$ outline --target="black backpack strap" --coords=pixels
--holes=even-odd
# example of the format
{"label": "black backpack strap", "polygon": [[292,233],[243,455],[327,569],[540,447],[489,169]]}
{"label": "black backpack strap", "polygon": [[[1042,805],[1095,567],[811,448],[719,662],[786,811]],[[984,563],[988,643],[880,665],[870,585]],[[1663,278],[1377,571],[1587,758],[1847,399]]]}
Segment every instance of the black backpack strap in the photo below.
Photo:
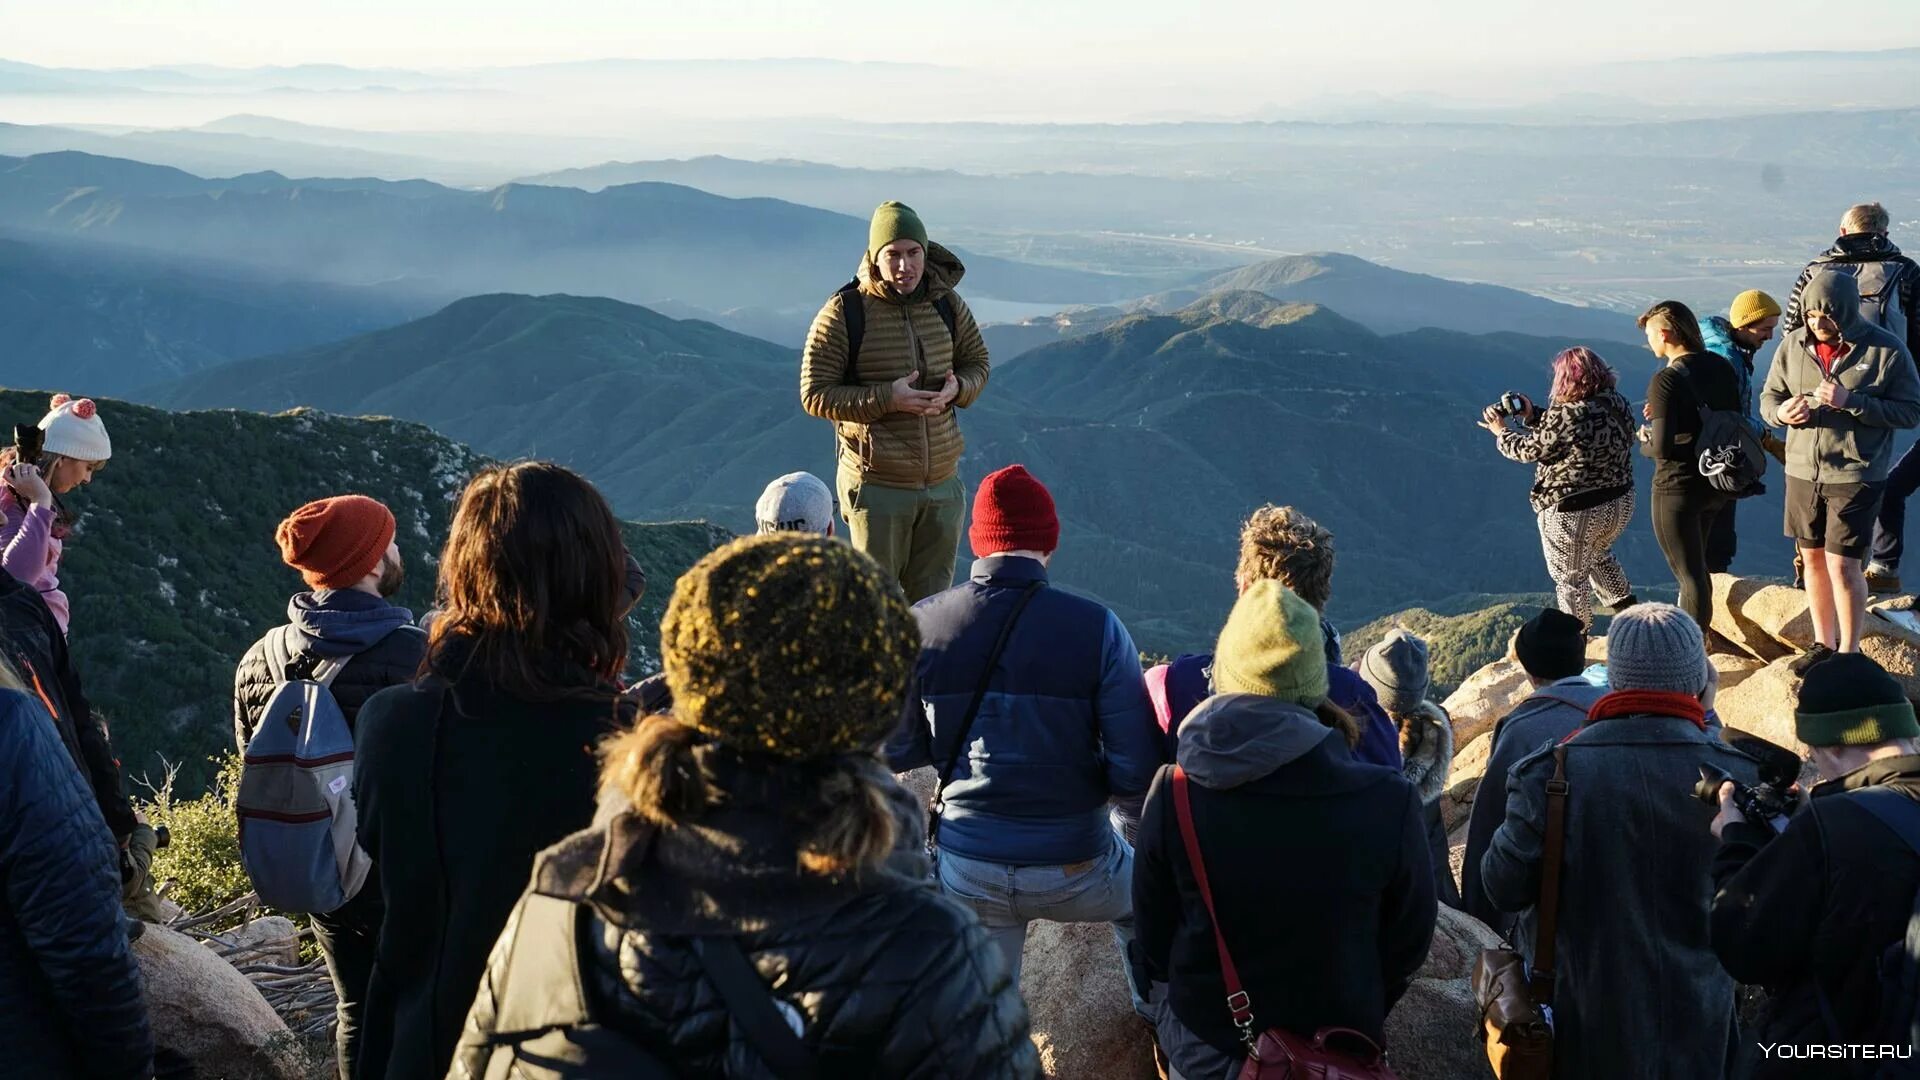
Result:
{"label": "black backpack strap", "polygon": [[1044,580],[1036,580],[1028,584],[1000,629],[998,636],[988,655],[973,696],[957,730],[953,745],[939,774],[929,813],[926,842],[930,851],[935,846],[943,804],[944,790],[950,782],[967,744],[967,738],[981,708],[999,661],[1005,650],[1014,626],[1027,606],[1045,585]]}
{"label": "black backpack strap", "polygon": [[957,313],[951,293],[946,293],[933,301],[933,306],[940,317],[947,330],[950,340],[957,344]]}
{"label": "black backpack strap", "polygon": [[847,340],[847,356],[842,380],[843,384],[857,384],[856,367],[864,336],[865,322],[865,305],[860,294],[858,280],[843,285],[835,294],[840,302],[842,318]]}
{"label": "black backpack strap", "polygon": [[774,1076],[782,1080],[811,1080],[819,1074],[814,1056],[775,1004],[770,991],[734,938],[723,936],[700,936],[689,939],[695,954],[726,1004],[727,1009]]}

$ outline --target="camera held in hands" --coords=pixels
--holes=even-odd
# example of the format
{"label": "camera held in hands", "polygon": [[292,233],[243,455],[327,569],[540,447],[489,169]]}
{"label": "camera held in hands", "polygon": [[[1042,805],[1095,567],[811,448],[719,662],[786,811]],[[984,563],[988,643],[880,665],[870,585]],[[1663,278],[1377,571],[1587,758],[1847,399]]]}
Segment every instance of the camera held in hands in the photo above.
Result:
{"label": "camera held in hands", "polygon": [[1778,831],[1797,807],[1798,797],[1794,789],[1802,765],[1798,753],[1764,739],[1742,733],[1727,737],[1727,743],[1758,759],[1760,763],[1759,782],[1751,786],[1741,783],[1724,770],[1709,764],[1699,765],[1700,778],[1693,790],[1694,796],[1703,803],[1718,808],[1719,790],[1724,783],[1733,782],[1732,803],[1750,821],[1767,823]]}
{"label": "camera held in hands", "polygon": [[1497,414],[1503,417],[1516,417],[1525,418],[1531,411],[1531,403],[1525,395],[1513,391],[1509,391],[1502,394],[1498,400],[1492,407]]}

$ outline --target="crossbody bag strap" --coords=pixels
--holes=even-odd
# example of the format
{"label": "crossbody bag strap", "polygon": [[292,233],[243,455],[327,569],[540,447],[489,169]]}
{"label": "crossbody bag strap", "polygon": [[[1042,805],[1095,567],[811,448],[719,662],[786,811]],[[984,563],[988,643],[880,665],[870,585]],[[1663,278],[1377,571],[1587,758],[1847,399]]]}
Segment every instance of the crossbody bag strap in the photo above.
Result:
{"label": "crossbody bag strap", "polygon": [[938,774],[936,787],[929,811],[927,842],[930,849],[935,845],[940,817],[944,807],[943,796],[965,750],[968,737],[989,689],[999,661],[1004,652],[1015,624],[1028,605],[1046,583],[1042,580],[1036,580],[1028,584],[1001,628],[989,654],[970,702],[957,730],[955,740],[944,765]]}
{"label": "crossbody bag strap", "polygon": [[1554,747],[1554,771],[1546,786],[1547,802],[1546,833],[1544,839],[1541,891],[1536,909],[1537,919],[1535,948],[1529,988],[1535,1004],[1550,1007],[1554,998],[1556,936],[1566,825],[1566,810],[1569,788],[1566,776],[1566,745]]}
{"label": "crossbody bag strap", "polygon": [[1188,777],[1183,768],[1176,763],[1172,776],[1176,816],[1186,853],[1211,924],[1227,996],[1227,1004],[1234,1023],[1239,1030],[1243,1041],[1251,1045],[1257,1036],[1252,1027],[1254,1019],[1249,996],[1244,989],[1231,956],[1220,925],[1191,812]]}
{"label": "crossbody bag strap", "polygon": [[709,935],[690,938],[694,952],[723,999],[729,1012],[772,1073],[781,1080],[811,1080],[819,1074],[814,1056],[775,1004],[770,991],[736,941],[730,937]]}

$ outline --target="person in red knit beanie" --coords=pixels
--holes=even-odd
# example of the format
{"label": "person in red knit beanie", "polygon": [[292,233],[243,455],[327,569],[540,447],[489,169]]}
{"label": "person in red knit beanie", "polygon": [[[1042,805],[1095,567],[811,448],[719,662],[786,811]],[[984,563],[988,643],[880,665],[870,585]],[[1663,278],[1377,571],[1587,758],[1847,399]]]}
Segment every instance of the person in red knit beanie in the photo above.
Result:
{"label": "person in red knit beanie", "polygon": [[285,563],[301,572],[309,587],[316,589],[349,589],[383,568],[382,564],[395,540],[395,518],[385,505],[364,495],[345,495],[313,501],[297,509],[280,524],[275,535]]}
{"label": "person in red knit beanie", "polygon": [[1018,979],[1027,925],[1037,910],[1054,922],[1111,922],[1122,945],[1132,934],[1132,848],[1108,817],[1108,800],[1118,798],[1135,813],[1161,761],[1161,743],[1133,639],[1114,613],[1092,600],[1049,586],[1048,565],[1060,539],[1060,522],[1050,492],[1022,466],[1013,464],[984,478],[975,495],[969,540],[977,557],[968,581],[915,605],[923,647],[917,667],[919,705],[885,750],[890,767],[900,772],[930,764],[940,771],[935,819],[929,828],[943,891],[975,912]]}
{"label": "person in red knit beanie", "polygon": [[977,559],[1009,552],[1034,553],[1044,564],[1058,546],[1059,523],[1051,493],[1021,465],[1015,464],[993,473],[983,479],[976,494],[969,540]]}

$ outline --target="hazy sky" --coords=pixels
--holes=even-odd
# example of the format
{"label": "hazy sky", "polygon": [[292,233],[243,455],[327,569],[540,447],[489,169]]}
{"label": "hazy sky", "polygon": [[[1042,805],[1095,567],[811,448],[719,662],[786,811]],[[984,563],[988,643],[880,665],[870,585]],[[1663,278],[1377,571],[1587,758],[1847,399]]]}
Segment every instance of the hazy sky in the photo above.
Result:
{"label": "hazy sky", "polygon": [[0,57],[52,66],[98,67],[200,62],[236,66],[329,62],[368,66],[445,67],[610,57],[677,58],[811,56],[861,60],[923,60],[964,65],[1058,70],[1150,62],[1187,70],[1285,65],[1345,71],[1363,86],[1369,65],[1382,63],[1444,70],[1517,61],[1658,58],[1702,53],[1860,47],[1852,28],[1871,27],[1871,48],[1920,44],[1920,4],[1913,0],[1849,0],[1845,18],[1807,17],[1807,0],[1522,0],[1218,0],[1178,3],[1161,0],[956,0],[893,6],[818,0],[326,0],[57,0],[0,0]]}

